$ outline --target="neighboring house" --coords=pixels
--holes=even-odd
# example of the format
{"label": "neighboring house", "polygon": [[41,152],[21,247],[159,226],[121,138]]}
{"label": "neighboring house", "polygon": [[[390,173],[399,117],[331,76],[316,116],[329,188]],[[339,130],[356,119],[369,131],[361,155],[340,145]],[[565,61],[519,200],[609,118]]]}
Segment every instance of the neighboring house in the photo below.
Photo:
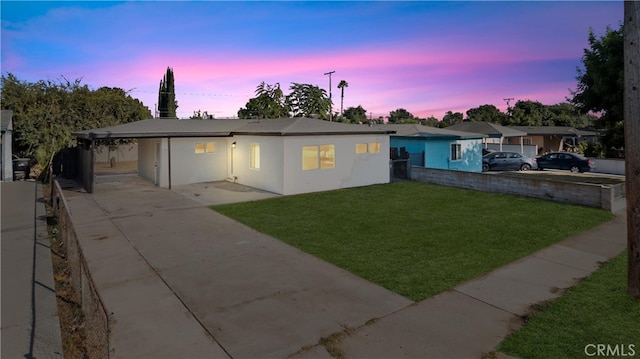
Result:
{"label": "neighboring house", "polygon": [[[532,145],[537,146],[537,154],[554,151],[562,151],[566,148],[575,148],[580,141],[586,139],[592,139],[598,136],[596,132],[580,130],[572,127],[554,126],[508,126],[519,131],[526,132],[527,135],[523,138],[524,145]],[[507,141],[508,144],[514,144],[511,137]]]}
{"label": "neighboring house", "polygon": [[288,118],[284,119],[241,120],[195,120],[151,119],[105,128],[76,132],[75,136],[82,140],[80,155],[82,166],[80,176],[88,193],[93,191],[93,148],[97,139],[138,139],[138,175],[151,181],[161,187],[224,180],[228,180],[263,190],[286,195],[376,184],[389,182],[389,130],[360,125],[352,125],[307,118]]}
{"label": "neighboring house", "polygon": [[395,131],[391,136],[390,144],[392,151],[401,154],[405,152],[409,154],[410,164],[430,168],[455,170],[473,172],[482,172],[482,155],[483,141],[488,135],[432,127],[415,124],[388,124],[375,126],[378,128],[383,128]]}
{"label": "neighboring house", "polygon": [[0,110],[0,128],[1,136],[0,149],[1,153],[0,158],[0,180],[7,182],[12,182],[13,180],[12,135],[13,129],[12,120],[13,112],[10,110]]}
{"label": "neighboring house", "polygon": [[[481,121],[476,122],[462,122],[446,128],[450,130],[469,132],[483,134],[487,135],[487,138],[483,139],[484,147],[500,151],[505,151],[507,150],[526,154],[523,138],[528,135],[527,133],[516,129],[503,126],[492,123]],[[515,145],[513,146],[505,147],[504,144]]]}

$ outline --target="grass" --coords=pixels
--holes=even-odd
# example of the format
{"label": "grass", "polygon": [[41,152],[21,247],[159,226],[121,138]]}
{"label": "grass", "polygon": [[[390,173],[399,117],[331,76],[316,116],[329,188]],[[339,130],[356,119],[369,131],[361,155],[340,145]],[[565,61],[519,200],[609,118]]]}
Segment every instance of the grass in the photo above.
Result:
{"label": "grass", "polygon": [[[524,327],[507,338],[498,348],[501,352],[521,358],[580,358],[589,357],[585,353],[585,347],[590,344],[602,344],[611,346],[612,351],[617,344],[619,357],[640,355],[640,301],[633,300],[627,293],[626,283],[627,263],[627,252],[625,251],[582,282],[539,313],[534,315]],[[587,348],[587,353],[593,353],[596,349],[592,346]],[[621,355],[623,349],[627,355]]]}
{"label": "grass", "polygon": [[210,207],[219,212],[388,289],[415,301],[422,300],[515,260],[612,218],[610,213],[602,210],[528,198],[488,193],[413,182],[396,183],[276,198],[252,202],[215,206]]}

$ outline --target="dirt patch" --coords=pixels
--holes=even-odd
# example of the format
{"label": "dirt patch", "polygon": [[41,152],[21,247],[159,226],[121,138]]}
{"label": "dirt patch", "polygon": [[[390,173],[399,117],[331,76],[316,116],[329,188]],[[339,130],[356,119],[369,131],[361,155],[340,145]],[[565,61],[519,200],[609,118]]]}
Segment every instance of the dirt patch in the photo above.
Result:
{"label": "dirt patch", "polygon": [[[71,284],[71,275],[66,253],[66,248],[60,237],[60,231],[57,221],[48,221],[48,230],[52,261],[57,303],[58,316],[60,324],[64,358],[88,358],[86,347],[86,336],[85,319],[81,306],[77,300],[78,296]],[[53,216],[53,210],[48,202],[46,205],[47,214],[47,218]],[[43,191],[46,199],[50,190],[49,186],[43,186]]]}

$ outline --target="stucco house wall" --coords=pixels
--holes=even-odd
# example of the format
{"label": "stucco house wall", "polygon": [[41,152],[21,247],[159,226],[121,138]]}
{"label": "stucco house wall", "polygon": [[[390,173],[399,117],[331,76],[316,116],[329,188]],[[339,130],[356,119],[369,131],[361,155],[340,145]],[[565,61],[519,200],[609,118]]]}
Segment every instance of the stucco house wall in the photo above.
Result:
{"label": "stucco house wall", "polygon": [[[473,172],[481,172],[482,168],[482,139],[462,139],[440,138],[414,137],[406,137],[392,136],[390,142],[392,147],[405,147],[407,151],[414,155],[424,151],[424,167],[428,168],[445,169]],[[451,161],[451,144],[461,144],[462,159]],[[413,160],[410,162],[415,165]]]}
{"label": "stucco house wall", "polygon": [[[152,139],[142,139],[138,140],[138,175],[160,186],[160,179],[156,177],[157,173],[164,173],[160,170],[156,173],[156,144],[162,144],[162,139],[150,138]],[[162,165],[159,160],[157,164],[162,170]],[[168,186],[168,182],[163,186]]]}
{"label": "stucco house wall", "polygon": [[[363,135],[309,136],[284,137],[284,162],[288,165],[284,166],[284,189],[282,193],[287,195],[361,186],[375,184],[388,183],[390,179],[389,168],[389,135],[380,135]],[[302,165],[303,159],[302,146],[335,145],[335,168],[303,170]],[[379,153],[356,153],[356,143],[379,143]]]}
{"label": "stucco house wall", "polygon": [[[226,164],[227,152],[226,140],[223,138],[201,137],[203,138],[171,138],[171,181],[172,185],[178,185],[205,182],[224,180],[227,176]],[[196,145],[200,145],[198,149],[200,153],[196,153]]]}
{"label": "stucco house wall", "polygon": [[9,110],[2,110],[0,115],[1,119],[1,127],[0,150],[1,154],[0,159],[0,172],[1,180],[7,182],[13,182],[13,166],[12,143],[13,145],[12,134],[13,130],[12,121],[13,112]]}
{"label": "stucco house wall", "polygon": [[[283,185],[283,180],[284,176],[283,171],[284,164],[283,145],[283,137],[279,136],[256,136],[238,135],[230,139],[231,142],[237,142],[229,156],[229,160],[233,163],[229,168],[230,178],[241,184],[260,189],[276,193],[282,194],[284,190]],[[251,149],[253,144],[259,146],[259,168],[251,168]]]}

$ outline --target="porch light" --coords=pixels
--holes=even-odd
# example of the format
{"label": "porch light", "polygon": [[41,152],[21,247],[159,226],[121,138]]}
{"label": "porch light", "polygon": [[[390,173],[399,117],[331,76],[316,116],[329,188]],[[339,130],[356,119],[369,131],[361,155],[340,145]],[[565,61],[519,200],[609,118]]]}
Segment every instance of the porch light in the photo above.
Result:
{"label": "porch light", "polygon": [[236,148],[236,142],[234,141],[231,145],[232,148]]}

